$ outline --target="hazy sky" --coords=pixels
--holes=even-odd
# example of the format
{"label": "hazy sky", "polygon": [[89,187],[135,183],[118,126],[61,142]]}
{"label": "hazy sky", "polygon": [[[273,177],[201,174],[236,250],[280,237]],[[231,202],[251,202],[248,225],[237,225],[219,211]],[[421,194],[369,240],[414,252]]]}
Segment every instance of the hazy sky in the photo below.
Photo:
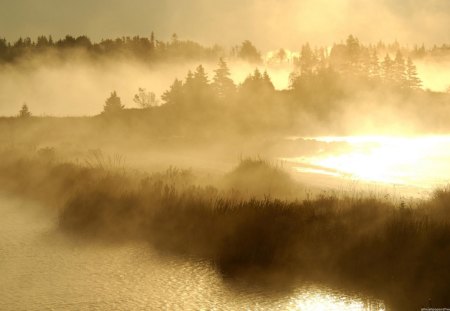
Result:
{"label": "hazy sky", "polygon": [[157,38],[168,39],[174,31],[182,38],[192,39],[206,44],[215,43],[230,45],[249,39],[253,41],[262,49],[271,49],[279,47],[298,48],[299,44],[309,41],[313,44],[326,44],[342,40],[350,33],[355,34],[364,42],[375,42],[381,39],[388,41],[398,40],[403,43],[413,43],[438,44],[450,42],[450,0],[200,0],[0,0],[0,37],[5,37],[9,40],[15,40],[20,36],[29,36],[33,38],[41,34],[50,34],[57,38],[69,34],[76,35],[85,34],[95,40],[126,35],[149,35],[153,29]]}

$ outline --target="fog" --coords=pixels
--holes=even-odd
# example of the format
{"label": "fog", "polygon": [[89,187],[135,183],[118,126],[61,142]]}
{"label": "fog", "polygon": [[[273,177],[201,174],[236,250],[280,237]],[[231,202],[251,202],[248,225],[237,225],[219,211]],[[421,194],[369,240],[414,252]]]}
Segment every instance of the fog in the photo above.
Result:
{"label": "fog", "polygon": [[[0,115],[7,116],[15,116],[25,102],[36,116],[80,116],[95,115],[102,112],[105,100],[113,90],[117,91],[126,108],[140,108],[133,100],[139,88],[144,88],[148,91],[154,92],[160,102],[161,96],[169,87],[175,78],[183,79],[189,70],[193,70],[202,63],[210,77],[214,76],[213,71],[217,66],[217,62],[196,62],[192,61],[160,64],[150,66],[138,61],[128,61],[121,59],[112,59],[100,62],[94,62],[85,58],[81,55],[75,54],[70,62],[55,65],[47,57],[30,60],[26,60],[16,65],[0,65]],[[248,75],[256,69],[267,70],[272,77],[276,89],[286,89],[289,85],[289,76],[292,70],[292,64],[283,64],[279,66],[254,65],[239,61],[229,62],[232,79],[238,84],[242,83]]]}
{"label": "fog", "polygon": [[330,44],[352,32],[366,42],[375,43],[381,39],[391,42],[397,40],[406,44],[440,44],[448,42],[449,36],[446,30],[450,28],[450,3],[445,0],[384,0],[380,1],[360,0],[340,0],[331,2],[324,0],[290,0],[286,1],[268,0],[261,1],[253,0],[238,1],[223,0],[211,2],[207,0],[181,1],[172,0],[156,1],[133,0],[126,4],[119,1],[79,1],[72,3],[50,0],[40,1],[23,0],[4,3],[4,9],[0,14],[0,28],[8,39],[12,40],[20,36],[52,35],[58,39],[69,33],[75,35],[87,34],[97,40],[102,38],[135,35],[148,36],[152,30],[163,38],[169,38],[173,32],[206,44],[217,43],[228,46],[249,38],[265,49],[274,49],[282,47],[294,49],[306,41],[319,45]]}
{"label": "fog", "polygon": [[450,305],[449,289],[450,235],[450,41],[450,2],[443,0],[384,0],[298,1],[292,0],[204,1],[79,1],[75,3],[23,0],[4,4],[0,16],[0,90],[0,213],[0,254],[6,254],[0,266],[0,278],[7,281],[0,291],[0,309],[134,309],[302,310],[409,310]]}
{"label": "fog", "polygon": [[1,114],[6,115],[15,115],[23,103],[27,103],[36,115],[69,116],[95,115],[100,113],[103,109],[104,102],[109,93],[116,90],[122,99],[124,105],[128,108],[137,108],[137,104],[132,101],[140,86],[156,93],[159,97],[170,85],[177,76],[183,75],[195,65],[193,64],[162,65],[149,68],[140,63],[135,62],[115,61],[111,60],[100,64],[81,59],[57,66],[49,64],[32,69],[9,67],[2,71],[0,78],[1,84],[1,103],[12,103],[1,105]]}
{"label": "fog", "polygon": [[[51,61],[51,55],[22,60],[17,64],[0,65],[0,114],[4,116],[16,116],[22,104],[27,104],[36,116],[84,116],[100,114],[103,109],[105,99],[113,90],[117,91],[126,108],[140,108],[133,100],[139,88],[143,88],[150,92],[154,92],[159,102],[162,94],[168,89],[175,78],[182,80],[189,70],[193,71],[198,65],[203,64],[211,82],[218,61],[195,61],[171,62],[156,64],[150,66],[137,60],[125,60],[121,58],[106,59],[99,62],[95,62],[85,57],[83,52],[74,52],[70,62],[55,63]],[[290,76],[294,69],[293,59],[300,54],[287,51],[290,57],[280,64],[271,60],[278,51],[272,51],[265,53],[263,64],[254,64],[237,60],[228,61],[231,77],[238,86],[256,69],[268,72],[274,85],[277,90],[287,90],[290,86]],[[423,88],[437,92],[447,92],[450,87],[450,62],[447,57],[443,59],[426,59],[417,61],[417,68],[419,76],[423,83]],[[357,105],[356,109],[367,111],[395,119],[399,115],[388,106],[380,110],[373,110],[374,104],[369,104],[366,108],[364,104]],[[371,131],[370,122],[363,121],[358,124],[351,122],[345,122],[350,126],[350,130],[366,133]],[[349,105],[350,109],[344,113],[352,119],[355,112],[354,108]],[[374,99],[362,98],[361,102],[374,101]],[[402,128],[396,128],[393,132],[402,133]],[[405,133],[411,132],[406,128]]]}
{"label": "fog", "polygon": [[423,84],[424,88],[429,89],[433,91],[440,92],[450,92],[450,59],[447,58],[439,61],[431,60],[425,60],[417,63],[417,67],[419,73],[423,80]]}

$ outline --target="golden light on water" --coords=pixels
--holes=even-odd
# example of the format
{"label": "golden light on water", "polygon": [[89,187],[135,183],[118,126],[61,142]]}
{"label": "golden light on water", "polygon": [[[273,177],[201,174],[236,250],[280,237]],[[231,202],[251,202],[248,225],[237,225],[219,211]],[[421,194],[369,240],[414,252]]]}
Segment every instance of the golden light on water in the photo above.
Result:
{"label": "golden light on water", "polygon": [[312,293],[303,295],[294,300],[289,310],[296,311],[360,311],[364,310],[383,311],[385,310],[383,303],[376,303],[366,304],[361,300],[356,299],[352,299],[341,296],[335,296],[331,294],[319,293]]}
{"label": "golden light on water", "polygon": [[[364,181],[394,184],[400,184],[424,187],[433,187],[437,185],[447,183],[450,178],[450,136],[395,137],[391,136],[355,136],[351,137],[319,137],[313,139],[324,142],[341,142],[349,144],[349,148],[344,151],[333,153],[319,153],[313,156],[295,158],[295,162],[308,165],[295,167],[300,172],[325,174],[340,177],[349,177]],[[312,164],[313,168],[307,166]]]}

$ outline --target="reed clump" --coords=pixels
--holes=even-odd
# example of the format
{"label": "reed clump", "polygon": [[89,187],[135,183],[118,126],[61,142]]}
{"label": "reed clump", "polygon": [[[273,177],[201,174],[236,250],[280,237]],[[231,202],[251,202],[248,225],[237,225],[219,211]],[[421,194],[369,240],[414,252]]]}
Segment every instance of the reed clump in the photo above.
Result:
{"label": "reed clump", "polygon": [[[449,305],[450,277],[450,187],[438,189],[427,200],[418,200],[412,206],[374,197],[355,197],[324,194],[305,200],[283,200],[267,196],[263,198],[245,198],[212,186],[199,186],[194,183],[191,172],[172,168],[162,173],[146,175],[127,174],[122,170],[48,160],[38,157],[19,157],[4,153],[0,169],[0,180],[7,190],[43,201],[58,204],[59,228],[70,235],[119,241],[130,240],[145,240],[159,251],[208,260],[225,276],[239,276],[251,273],[283,272],[291,277],[328,282],[337,282],[341,286],[352,286],[381,296],[396,309],[426,304],[430,298],[437,305]],[[245,176],[246,170],[261,169],[262,163],[245,160],[238,169],[225,177],[227,181]]]}

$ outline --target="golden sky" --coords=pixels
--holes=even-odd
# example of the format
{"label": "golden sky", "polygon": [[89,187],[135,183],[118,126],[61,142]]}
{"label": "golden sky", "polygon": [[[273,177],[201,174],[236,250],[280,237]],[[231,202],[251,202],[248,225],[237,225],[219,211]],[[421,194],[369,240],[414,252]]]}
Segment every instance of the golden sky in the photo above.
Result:
{"label": "golden sky", "polygon": [[20,36],[29,36],[33,38],[41,34],[52,35],[57,39],[67,34],[78,35],[85,34],[95,40],[126,35],[139,35],[148,36],[154,30],[158,38],[168,39],[173,32],[178,33],[180,38],[187,38],[207,44],[216,43],[223,45],[235,44],[247,39],[253,40],[261,49],[272,49],[280,47],[298,49],[298,45],[308,41],[314,44],[327,44],[345,39],[348,34],[354,34],[364,42],[375,42],[381,39],[388,41],[396,40],[408,44],[413,43],[438,44],[450,42],[450,0],[126,0],[0,0],[0,36],[14,41]]}

